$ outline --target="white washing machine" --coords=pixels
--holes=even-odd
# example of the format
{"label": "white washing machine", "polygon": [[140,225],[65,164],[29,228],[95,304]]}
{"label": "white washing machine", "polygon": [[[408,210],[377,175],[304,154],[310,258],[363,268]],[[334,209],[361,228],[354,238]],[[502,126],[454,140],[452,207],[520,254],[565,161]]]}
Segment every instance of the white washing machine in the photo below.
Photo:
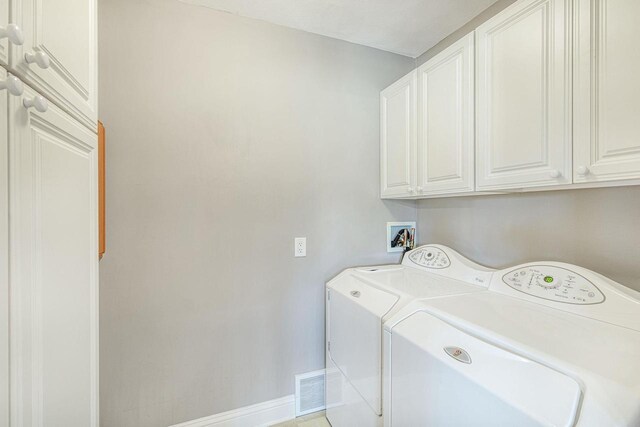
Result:
{"label": "white washing machine", "polygon": [[383,323],[412,301],[446,298],[455,295],[475,294],[486,290],[493,271],[472,262],[447,247],[435,245],[427,245],[416,249],[406,255],[401,265],[392,265],[347,269],[327,283],[326,320],[326,363],[327,371],[326,394],[327,416],[333,427],[373,427],[382,425],[383,342]]}
{"label": "white washing machine", "polygon": [[640,426],[640,294],[591,271],[576,266],[553,262],[538,262],[495,271],[486,292],[413,302],[400,310],[385,325],[385,372],[390,380],[385,382],[384,427],[434,426],[576,426],[583,427]]}

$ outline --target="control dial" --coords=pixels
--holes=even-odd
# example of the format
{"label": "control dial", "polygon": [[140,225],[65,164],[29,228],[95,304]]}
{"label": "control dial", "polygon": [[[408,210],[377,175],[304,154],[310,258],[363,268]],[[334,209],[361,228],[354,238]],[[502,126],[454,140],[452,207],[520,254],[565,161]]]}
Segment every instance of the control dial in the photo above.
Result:
{"label": "control dial", "polygon": [[409,258],[412,262],[420,266],[433,269],[442,269],[450,266],[451,262],[447,254],[437,247],[425,246],[410,252]]}
{"label": "control dial", "polygon": [[541,274],[537,274],[533,279],[535,284],[545,289],[556,289],[560,287],[562,283],[562,280],[553,277],[553,276]]}

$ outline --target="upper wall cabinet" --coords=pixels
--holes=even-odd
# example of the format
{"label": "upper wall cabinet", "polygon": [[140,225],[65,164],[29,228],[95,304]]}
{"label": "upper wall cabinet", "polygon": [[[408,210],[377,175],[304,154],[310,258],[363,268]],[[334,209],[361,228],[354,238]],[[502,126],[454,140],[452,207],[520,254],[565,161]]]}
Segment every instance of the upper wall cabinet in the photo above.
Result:
{"label": "upper wall cabinet", "polygon": [[381,195],[385,198],[409,198],[472,194],[478,192],[528,191],[640,184],[640,59],[637,41],[640,37],[640,1],[634,0],[518,0],[476,29],[475,35],[468,35],[382,92],[381,155]]}
{"label": "upper wall cabinet", "polygon": [[97,125],[97,30],[96,0],[11,0],[11,21],[20,26],[24,35],[24,42],[22,46],[12,45],[10,65],[13,71],[24,80],[95,132]]}
{"label": "upper wall cabinet", "polygon": [[570,0],[520,0],[479,27],[476,32],[477,62],[477,185],[477,190],[495,190],[546,186],[571,183],[572,168],[571,73]]}
{"label": "upper wall cabinet", "polygon": [[408,197],[416,195],[415,185],[416,179],[416,169],[415,165],[416,153],[416,102],[417,74],[414,70],[381,92],[380,100],[381,122],[381,151],[380,155],[381,167],[381,197]]}
{"label": "upper wall cabinet", "polygon": [[635,178],[640,176],[640,70],[640,51],[637,45],[640,38],[640,2],[636,0],[577,0],[575,6],[577,35],[575,43],[575,76],[574,181],[582,183]]}
{"label": "upper wall cabinet", "polygon": [[417,192],[422,195],[428,195],[470,192],[474,191],[474,36],[473,32],[457,42],[418,68],[418,138],[417,149],[418,155]]}

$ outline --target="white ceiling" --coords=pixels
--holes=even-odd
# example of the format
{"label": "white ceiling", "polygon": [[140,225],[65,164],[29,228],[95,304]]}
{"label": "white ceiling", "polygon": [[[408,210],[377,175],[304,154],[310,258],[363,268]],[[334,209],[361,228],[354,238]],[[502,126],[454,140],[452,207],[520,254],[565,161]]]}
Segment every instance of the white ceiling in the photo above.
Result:
{"label": "white ceiling", "polygon": [[281,25],[413,57],[417,57],[470,20],[497,0],[238,0],[179,0],[186,3],[209,7],[214,9]]}

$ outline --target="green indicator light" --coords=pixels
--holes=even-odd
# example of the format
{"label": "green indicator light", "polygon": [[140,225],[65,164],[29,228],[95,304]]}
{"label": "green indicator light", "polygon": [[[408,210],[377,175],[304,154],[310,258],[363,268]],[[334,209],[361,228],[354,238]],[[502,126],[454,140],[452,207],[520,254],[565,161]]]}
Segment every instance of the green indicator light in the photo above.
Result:
{"label": "green indicator light", "polygon": [[544,279],[545,282],[548,283],[552,283],[554,279],[552,278],[554,277],[549,276],[545,276]]}

